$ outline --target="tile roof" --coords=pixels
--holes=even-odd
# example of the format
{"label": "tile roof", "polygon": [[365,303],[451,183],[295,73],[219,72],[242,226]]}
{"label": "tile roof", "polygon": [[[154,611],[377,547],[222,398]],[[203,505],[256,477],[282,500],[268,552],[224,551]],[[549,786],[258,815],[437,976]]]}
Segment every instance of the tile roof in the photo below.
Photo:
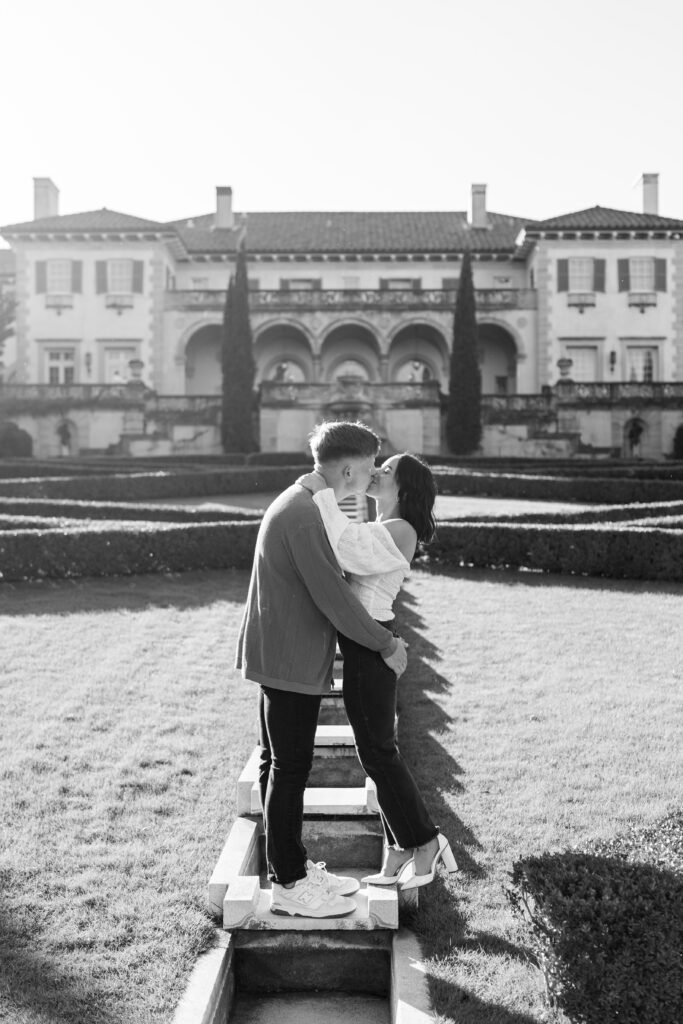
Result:
{"label": "tile roof", "polygon": [[161,223],[103,208],[99,210],[51,217],[5,226],[0,229],[4,233],[17,232],[34,232],[109,231],[143,230],[158,231],[164,227]]}
{"label": "tile roof", "polygon": [[683,221],[657,215],[612,209],[597,205],[591,208],[528,224],[526,229],[533,232],[558,229],[567,230],[640,230],[683,229]]}
{"label": "tile roof", "polygon": [[[247,248],[250,253],[417,253],[463,251],[467,249],[479,252],[514,252],[515,240],[521,228],[532,223],[522,218],[493,213],[488,214],[490,228],[473,230],[468,225],[465,212],[255,212],[247,215]],[[170,222],[167,227],[175,227],[189,253],[222,253],[235,251],[237,231],[213,228],[214,214],[188,219]],[[236,225],[241,223],[239,212],[236,216]]]}

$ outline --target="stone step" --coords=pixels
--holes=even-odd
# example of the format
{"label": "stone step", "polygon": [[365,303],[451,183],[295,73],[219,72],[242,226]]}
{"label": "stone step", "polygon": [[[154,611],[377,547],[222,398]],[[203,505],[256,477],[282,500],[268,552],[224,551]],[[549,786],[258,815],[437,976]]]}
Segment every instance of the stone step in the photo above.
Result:
{"label": "stone step", "polygon": [[391,962],[395,929],[367,931],[295,931],[249,930],[232,933],[235,963],[235,983],[239,991],[255,994],[259,993],[319,991],[323,992],[346,991],[384,996],[388,994],[391,981]]}
{"label": "stone step", "polygon": [[[346,738],[342,744],[334,744],[333,740],[348,736],[339,732],[337,726],[319,726],[321,743],[315,747],[314,763],[304,800],[304,815],[348,816],[370,814],[378,812],[374,784],[366,777],[357,759],[354,747],[349,745]],[[258,782],[259,748],[255,746],[238,780],[237,787],[237,815],[251,815],[262,813]]]}
{"label": "stone step", "polygon": [[[373,816],[378,813],[378,808],[375,788],[371,780],[366,779],[366,787],[324,787],[306,788],[304,795],[304,816],[344,817]],[[251,790],[249,809],[242,812],[253,815],[260,815],[262,811],[258,784],[254,783]]]}
{"label": "stone step", "polygon": [[[270,910],[270,885],[260,877],[244,875],[237,878],[230,884],[223,903],[223,929],[228,930],[265,930],[293,932],[310,931],[352,931],[384,929],[396,929],[398,925],[398,894],[395,887],[363,885],[359,891],[351,897],[357,908],[346,916],[330,918],[307,918],[295,916],[273,914]],[[371,873],[371,868],[345,869],[347,874],[357,877]]]}
{"label": "stone step", "polygon": [[361,994],[348,992],[284,993],[269,995],[257,995],[237,992],[232,1012],[229,1019],[231,1024],[320,1024],[324,1020],[326,1024],[356,1024],[370,1022],[374,1024],[391,1024],[390,1003],[385,997],[368,994]]}
{"label": "stone step", "polygon": [[[383,837],[379,817],[368,818],[359,817],[339,820],[311,818],[304,820],[302,838],[310,857],[316,862],[324,861],[334,873],[350,873],[355,867],[367,874],[364,865],[372,865],[372,873],[379,869],[382,858]],[[239,876],[265,876],[265,841],[261,818],[240,817],[233,823],[211,877],[208,888],[208,908],[213,917],[222,918],[224,899],[230,885]]]}

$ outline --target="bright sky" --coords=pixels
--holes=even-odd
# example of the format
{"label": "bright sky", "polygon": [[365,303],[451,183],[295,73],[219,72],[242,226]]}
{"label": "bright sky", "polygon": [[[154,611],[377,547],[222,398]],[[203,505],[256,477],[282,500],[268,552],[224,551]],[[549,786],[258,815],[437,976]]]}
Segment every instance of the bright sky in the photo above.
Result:
{"label": "bright sky", "polygon": [[50,176],[59,188],[61,214],[106,207],[159,221],[211,212],[217,185],[231,185],[236,210],[466,210],[472,182],[486,182],[490,210],[539,219],[595,205],[641,210],[641,172],[660,172],[660,214],[683,218],[683,130],[681,126],[683,3],[679,0],[338,0],[64,0],[3,0],[0,66],[3,147],[0,162],[0,225],[33,219],[33,176]]}

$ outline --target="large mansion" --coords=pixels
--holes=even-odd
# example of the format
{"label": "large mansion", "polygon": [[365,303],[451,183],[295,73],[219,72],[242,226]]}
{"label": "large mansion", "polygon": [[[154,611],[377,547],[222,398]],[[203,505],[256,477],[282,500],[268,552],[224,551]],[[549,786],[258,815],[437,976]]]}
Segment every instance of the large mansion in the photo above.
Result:
{"label": "large mansion", "polygon": [[[322,416],[356,415],[374,423],[393,448],[438,452],[441,446],[440,395],[447,393],[454,303],[463,253],[472,253],[485,407],[506,415],[488,415],[485,447],[526,452],[535,408],[559,388],[565,403],[546,432],[598,449],[623,448],[623,432],[637,414],[642,422],[645,452],[658,455],[670,450],[673,433],[683,418],[683,221],[658,215],[657,175],[644,175],[642,213],[596,207],[538,222],[487,210],[485,185],[473,185],[468,212],[311,212],[235,213],[230,188],[218,187],[214,212],[165,224],[105,209],[60,216],[57,189],[49,178],[35,178],[35,220],[0,228],[13,256],[0,250],[0,290],[10,282],[16,295],[15,333],[5,347],[2,395],[14,398],[12,419],[21,420],[19,399],[60,398],[92,403],[106,394],[111,400],[132,380],[154,394],[156,405],[184,409],[184,431],[166,431],[169,451],[187,444],[191,408],[216,408],[221,386],[221,324],[227,283],[241,238],[248,251],[251,317],[260,394],[261,447],[285,451],[302,447],[308,430]],[[78,450],[96,450],[118,441],[115,421],[64,413],[78,437]],[[22,423],[42,448],[50,444],[24,416]],[[212,451],[218,441],[215,432],[205,431],[199,448]],[[593,419],[566,403],[583,395]],[[643,397],[660,409],[657,416],[642,411]],[[157,441],[164,440],[159,420],[153,432]]]}

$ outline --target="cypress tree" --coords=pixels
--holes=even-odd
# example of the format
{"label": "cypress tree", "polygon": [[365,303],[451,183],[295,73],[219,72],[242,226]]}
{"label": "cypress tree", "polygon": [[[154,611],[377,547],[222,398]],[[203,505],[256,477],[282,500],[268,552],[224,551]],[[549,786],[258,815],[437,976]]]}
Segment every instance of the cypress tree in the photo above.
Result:
{"label": "cypress tree", "polygon": [[249,452],[255,450],[256,446],[253,434],[252,418],[255,365],[249,315],[247,257],[243,241],[238,248],[234,275],[230,276],[224,313],[222,347],[222,409],[221,432],[222,445],[225,452]]}
{"label": "cypress tree", "polygon": [[449,450],[456,455],[470,454],[478,448],[481,438],[481,375],[478,363],[476,305],[470,253],[466,252],[464,256],[455,304],[446,428],[446,439]]}

